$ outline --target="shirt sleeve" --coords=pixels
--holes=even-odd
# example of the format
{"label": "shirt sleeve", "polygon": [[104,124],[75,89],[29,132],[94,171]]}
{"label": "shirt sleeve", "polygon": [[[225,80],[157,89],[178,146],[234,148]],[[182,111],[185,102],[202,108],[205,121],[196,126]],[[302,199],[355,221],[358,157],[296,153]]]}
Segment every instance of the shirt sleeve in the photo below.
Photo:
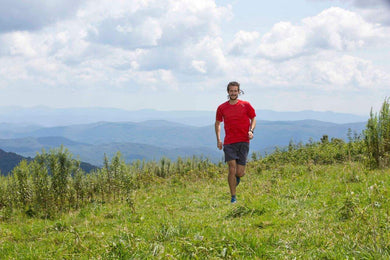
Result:
{"label": "shirt sleeve", "polygon": [[247,114],[250,119],[254,119],[252,118],[256,117],[256,113],[254,109],[248,101],[247,106]]}

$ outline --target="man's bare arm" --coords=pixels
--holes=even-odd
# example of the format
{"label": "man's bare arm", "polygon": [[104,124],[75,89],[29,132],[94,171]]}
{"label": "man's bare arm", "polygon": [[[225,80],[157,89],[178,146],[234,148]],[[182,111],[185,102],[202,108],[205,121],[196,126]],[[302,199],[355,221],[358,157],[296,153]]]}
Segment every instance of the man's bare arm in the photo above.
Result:
{"label": "man's bare arm", "polygon": [[256,119],[255,117],[251,119],[250,128],[248,132],[248,135],[249,139],[253,139],[254,135],[253,135],[255,127],[256,127]]}
{"label": "man's bare arm", "polygon": [[221,122],[217,120],[216,119],[215,126],[215,130],[217,141],[217,145],[218,149],[220,149],[221,151],[222,147],[222,142],[220,137],[221,129]]}
{"label": "man's bare arm", "polygon": [[255,117],[251,119],[250,131],[251,129],[253,132],[256,126],[256,118]]}

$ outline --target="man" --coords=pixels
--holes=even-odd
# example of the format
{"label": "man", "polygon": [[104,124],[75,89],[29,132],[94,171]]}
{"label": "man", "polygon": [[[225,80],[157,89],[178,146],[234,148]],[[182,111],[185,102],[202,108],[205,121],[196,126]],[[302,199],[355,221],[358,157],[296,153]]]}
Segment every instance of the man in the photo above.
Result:
{"label": "man", "polygon": [[[240,178],[245,175],[245,168],[247,157],[249,150],[249,141],[253,139],[253,135],[256,124],[256,115],[255,111],[249,102],[237,99],[242,92],[240,89],[240,84],[237,82],[230,82],[227,87],[228,96],[229,100],[218,107],[216,114],[215,131],[217,139],[217,147],[221,150],[223,146],[225,156],[225,162],[227,162],[229,170],[228,176],[228,180],[231,196],[231,203],[236,203],[236,186],[240,183]],[[224,124],[225,136],[223,145],[220,138],[221,126],[222,121]]]}

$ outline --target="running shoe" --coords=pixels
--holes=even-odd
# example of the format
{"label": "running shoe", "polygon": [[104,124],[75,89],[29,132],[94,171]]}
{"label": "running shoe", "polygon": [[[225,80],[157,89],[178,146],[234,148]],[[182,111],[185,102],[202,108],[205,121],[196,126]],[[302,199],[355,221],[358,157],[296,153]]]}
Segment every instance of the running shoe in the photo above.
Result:
{"label": "running shoe", "polygon": [[240,177],[236,176],[236,186],[238,186],[240,182]]}

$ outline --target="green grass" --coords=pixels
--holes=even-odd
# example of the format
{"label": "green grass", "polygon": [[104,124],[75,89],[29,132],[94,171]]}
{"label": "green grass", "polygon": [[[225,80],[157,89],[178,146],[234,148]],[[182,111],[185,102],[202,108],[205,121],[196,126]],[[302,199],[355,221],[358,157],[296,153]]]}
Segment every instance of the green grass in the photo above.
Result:
{"label": "green grass", "polygon": [[212,259],[273,259],[288,258],[311,259],[315,258],[332,259],[377,259],[390,258],[390,238],[389,203],[390,170],[367,170],[359,164],[315,165],[281,165],[265,170],[255,161],[247,166],[247,173],[238,187],[238,203],[230,205],[226,173],[198,177],[195,172],[188,175],[175,175],[165,178],[157,178],[133,192],[133,207],[122,203],[93,203],[79,210],[48,220],[27,217],[23,215],[13,215],[8,219],[0,221],[0,258],[9,259]]}

